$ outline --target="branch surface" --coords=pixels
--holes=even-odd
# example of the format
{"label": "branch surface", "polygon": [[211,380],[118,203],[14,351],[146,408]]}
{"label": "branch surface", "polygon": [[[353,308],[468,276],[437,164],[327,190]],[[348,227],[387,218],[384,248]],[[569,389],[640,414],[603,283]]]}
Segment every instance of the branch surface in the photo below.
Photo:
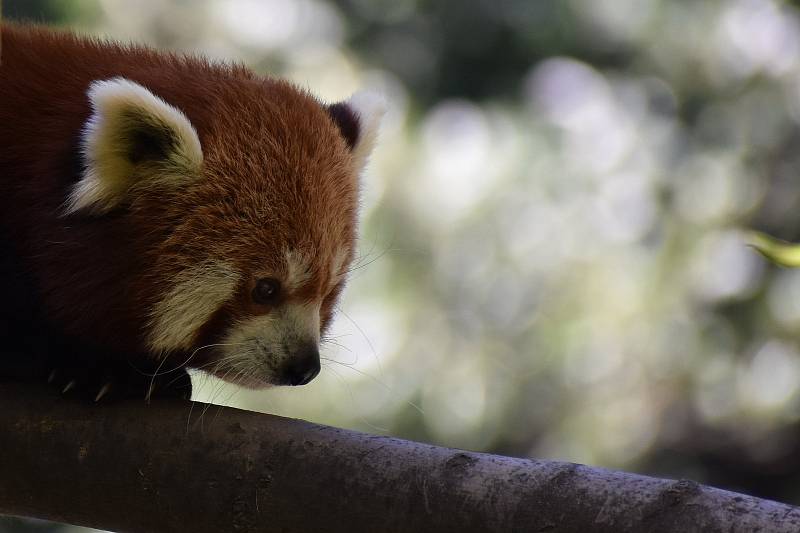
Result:
{"label": "branch surface", "polygon": [[128,402],[95,406],[68,400],[45,389],[0,383],[0,514],[28,516],[129,533],[310,532],[655,532],[800,532],[800,508],[708,487],[689,481],[665,480],[562,462],[519,459],[456,450],[318,425],[297,420],[213,406],[200,418],[206,405],[186,402]]}

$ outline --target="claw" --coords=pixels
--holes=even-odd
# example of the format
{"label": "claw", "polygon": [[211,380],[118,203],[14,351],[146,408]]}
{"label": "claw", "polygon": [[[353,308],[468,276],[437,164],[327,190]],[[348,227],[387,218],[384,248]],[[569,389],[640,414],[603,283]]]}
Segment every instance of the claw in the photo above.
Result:
{"label": "claw", "polygon": [[71,380],[71,381],[67,383],[67,384],[62,391],[62,394],[65,394],[75,386],[76,382],[75,380]]}
{"label": "claw", "polygon": [[101,388],[96,396],[94,400],[94,402],[98,402],[111,390],[112,384],[113,383],[109,382],[104,385]]}
{"label": "claw", "polygon": [[55,379],[56,375],[56,369],[53,369],[49,375],[47,379],[47,383],[50,384],[52,384]]}

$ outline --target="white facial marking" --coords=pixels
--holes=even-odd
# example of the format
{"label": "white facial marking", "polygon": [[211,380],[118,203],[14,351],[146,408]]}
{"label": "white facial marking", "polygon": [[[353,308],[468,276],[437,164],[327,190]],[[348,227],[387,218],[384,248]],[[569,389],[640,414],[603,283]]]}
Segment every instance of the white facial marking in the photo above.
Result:
{"label": "white facial marking", "polygon": [[256,388],[254,382],[263,387],[269,385],[272,378],[277,377],[284,362],[294,355],[294,350],[309,342],[318,344],[320,323],[319,312],[321,306],[317,303],[303,305],[295,304],[287,305],[268,315],[252,317],[233,326],[222,343],[223,357],[226,362],[224,378],[246,386]]}
{"label": "white facial marking", "polygon": [[[87,170],[73,189],[66,202],[64,213],[68,214],[86,208],[103,213],[114,207],[134,185],[147,186],[176,184],[186,180],[190,174],[199,170],[203,161],[203,154],[198,136],[193,126],[183,112],[168,104],[141,85],[121,77],[93,82],[87,93],[92,106],[92,114],[85,126],[82,143]],[[130,133],[132,127],[151,127],[168,129],[175,139],[172,152],[166,155],[165,172],[149,177],[147,184],[135,183],[136,166],[129,157]]]}
{"label": "white facial marking", "polygon": [[240,276],[229,264],[221,261],[207,261],[180,273],[174,281],[173,289],[156,304],[150,314],[148,342],[151,350],[160,353],[166,353],[174,350],[191,348],[195,334],[221,306],[232,297],[239,282]]}
{"label": "white facial marking", "polygon": [[311,279],[311,275],[310,263],[303,254],[295,250],[289,250],[285,252],[285,258],[287,269],[287,274],[284,283],[288,290],[292,291],[300,288]]}
{"label": "white facial marking", "polygon": [[320,336],[320,304],[318,303],[303,305],[288,305],[282,310],[281,315],[284,322],[285,333],[293,336],[302,341],[310,341],[318,345]]}
{"label": "white facial marking", "polygon": [[370,91],[361,91],[352,95],[346,103],[358,118],[359,126],[359,133],[357,142],[352,153],[357,172],[361,173],[366,165],[367,160],[375,145],[381,122],[387,108],[386,100],[380,94]]}

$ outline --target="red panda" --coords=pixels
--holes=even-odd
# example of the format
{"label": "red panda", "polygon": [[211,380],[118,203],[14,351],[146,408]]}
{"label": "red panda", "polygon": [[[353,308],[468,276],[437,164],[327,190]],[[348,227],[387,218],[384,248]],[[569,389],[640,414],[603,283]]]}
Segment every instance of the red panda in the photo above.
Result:
{"label": "red panda", "polygon": [[111,390],[126,395],[159,393],[185,396],[190,383],[184,367],[205,370],[228,381],[250,387],[306,384],[320,372],[319,342],[330,323],[354,254],[360,175],[374,143],[384,107],[383,99],[371,93],[357,93],[346,102],[327,105],[287,82],[256,75],[245,67],[83,37],[39,27],[3,24],[0,72],[0,279],[5,296],[0,325],[3,366],[16,376],[46,375],[64,389],[84,390],[96,400]]}

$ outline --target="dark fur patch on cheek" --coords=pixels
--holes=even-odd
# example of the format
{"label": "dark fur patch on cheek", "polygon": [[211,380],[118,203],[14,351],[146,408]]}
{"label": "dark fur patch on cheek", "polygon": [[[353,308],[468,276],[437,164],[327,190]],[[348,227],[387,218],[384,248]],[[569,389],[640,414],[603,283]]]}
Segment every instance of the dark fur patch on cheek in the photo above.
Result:
{"label": "dark fur patch on cheek", "polygon": [[355,114],[346,103],[338,103],[327,106],[327,111],[339,129],[348,146],[352,150],[356,145],[360,135],[360,126],[357,118]]}

